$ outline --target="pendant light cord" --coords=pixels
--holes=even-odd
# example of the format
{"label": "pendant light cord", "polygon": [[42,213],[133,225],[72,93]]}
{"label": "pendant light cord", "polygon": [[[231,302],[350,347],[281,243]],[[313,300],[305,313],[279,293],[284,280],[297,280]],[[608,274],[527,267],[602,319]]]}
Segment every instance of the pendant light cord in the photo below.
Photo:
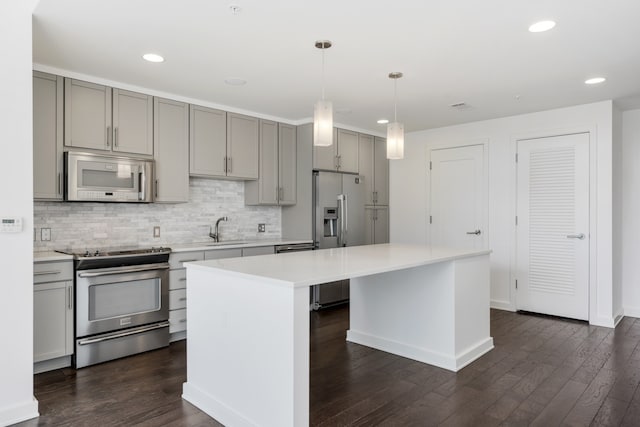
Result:
{"label": "pendant light cord", "polygon": [[325,50],[323,47],[322,52],[322,99],[324,102],[325,96]]}
{"label": "pendant light cord", "polygon": [[397,122],[397,78],[394,78],[394,122],[398,123]]}

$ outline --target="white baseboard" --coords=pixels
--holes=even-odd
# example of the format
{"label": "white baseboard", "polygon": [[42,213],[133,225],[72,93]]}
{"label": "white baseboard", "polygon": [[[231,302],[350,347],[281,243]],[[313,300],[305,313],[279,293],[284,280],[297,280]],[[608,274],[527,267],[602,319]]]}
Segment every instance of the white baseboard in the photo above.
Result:
{"label": "white baseboard", "polygon": [[65,356],[58,358],[34,363],[34,374],[37,374],[57,369],[59,369],[71,366],[71,356]]}
{"label": "white baseboard", "polygon": [[625,307],[623,308],[624,316],[627,316],[636,318],[640,318],[640,307]]}
{"label": "white baseboard", "polygon": [[182,398],[195,406],[219,422],[225,425],[244,427],[255,427],[258,425],[253,423],[236,411],[224,404],[215,397],[189,382],[183,383],[183,391]]}
{"label": "white baseboard", "polygon": [[490,303],[490,307],[494,309],[497,309],[507,311],[515,312],[517,310],[516,309],[510,301],[491,300]]}
{"label": "white baseboard", "polygon": [[16,406],[0,409],[0,426],[7,426],[24,421],[34,418],[39,417],[38,406],[38,402],[33,396],[32,400]]}

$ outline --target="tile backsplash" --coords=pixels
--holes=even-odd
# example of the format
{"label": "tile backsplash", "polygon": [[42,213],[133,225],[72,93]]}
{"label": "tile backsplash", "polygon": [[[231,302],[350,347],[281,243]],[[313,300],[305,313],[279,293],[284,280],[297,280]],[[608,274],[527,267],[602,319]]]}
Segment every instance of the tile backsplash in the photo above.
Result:
{"label": "tile backsplash", "polygon": [[[81,203],[69,202],[34,202],[34,226],[37,230],[34,251],[43,251],[66,248],[81,250],[89,248],[117,246],[154,246],[213,241],[208,237],[209,227],[214,225],[218,217],[227,216],[230,220],[219,225],[221,240],[276,238],[281,237],[281,208],[271,206],[244,206],[244,182],[196,178],[190,178],[190,202],[178,204]],[[51,228],[51,241],[41,241],[40,228]],[[153,238],[153,226],[160,226],[161,237]],[[266,233],[257,233],[259,223],[266,223]]]}

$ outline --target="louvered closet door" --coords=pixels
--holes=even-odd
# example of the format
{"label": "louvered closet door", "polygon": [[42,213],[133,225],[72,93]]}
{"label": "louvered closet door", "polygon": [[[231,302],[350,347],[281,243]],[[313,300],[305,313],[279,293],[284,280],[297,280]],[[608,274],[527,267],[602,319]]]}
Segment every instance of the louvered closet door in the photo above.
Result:
{"label": "louvered closet door", "polygon": [[584,320],[588,320],[589,296],[589,133],[578,134],[518,141],[517,186],[517,213],[518,217],[517,234],[517,309]]}

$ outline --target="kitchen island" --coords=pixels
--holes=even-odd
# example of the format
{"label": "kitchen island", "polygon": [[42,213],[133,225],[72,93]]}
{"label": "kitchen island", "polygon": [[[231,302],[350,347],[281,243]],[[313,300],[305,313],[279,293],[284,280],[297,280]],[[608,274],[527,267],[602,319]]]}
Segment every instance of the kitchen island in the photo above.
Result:
{"label": "kitchen island", "polygon": [[382,244],[245,258],[235,258],[187,263],[188,328],[187,333],[187,380],[183,388],[183,398],[224,424],[230,426],[307,426],[309,421],[309,286],[351,278],[350,322],[346,340],[451,370],[457,371],[493,348],[493,341],[489,334],[489,250],[467,251],[398,244]]}

